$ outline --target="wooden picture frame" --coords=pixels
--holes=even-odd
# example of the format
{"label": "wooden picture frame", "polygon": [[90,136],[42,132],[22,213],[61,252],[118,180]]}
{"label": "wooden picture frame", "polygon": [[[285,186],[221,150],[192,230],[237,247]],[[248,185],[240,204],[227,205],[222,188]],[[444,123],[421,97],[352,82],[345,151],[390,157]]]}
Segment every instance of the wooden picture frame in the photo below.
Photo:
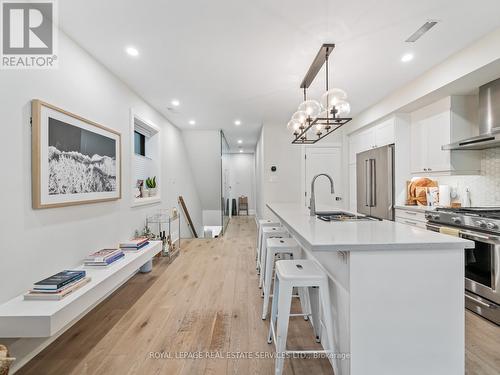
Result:
{"label": "wooden picture frame", "polygon": [[32,101],[32,205],[34,209],[50,208],[117,200],[122,198],[121,163],[122,158],[121,145],[121,133],[37,99]]}

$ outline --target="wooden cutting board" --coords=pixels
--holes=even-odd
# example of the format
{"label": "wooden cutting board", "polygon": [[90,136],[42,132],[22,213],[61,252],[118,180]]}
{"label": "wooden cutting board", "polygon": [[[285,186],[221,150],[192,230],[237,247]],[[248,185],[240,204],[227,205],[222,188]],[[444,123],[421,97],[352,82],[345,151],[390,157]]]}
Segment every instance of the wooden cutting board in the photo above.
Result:
{"label": "wooden cutting board", "polygon": [[427,178],[420,178],[407,182],[407,205],[427,205],[426,188],[431,187],[438,187],[438,182]]}

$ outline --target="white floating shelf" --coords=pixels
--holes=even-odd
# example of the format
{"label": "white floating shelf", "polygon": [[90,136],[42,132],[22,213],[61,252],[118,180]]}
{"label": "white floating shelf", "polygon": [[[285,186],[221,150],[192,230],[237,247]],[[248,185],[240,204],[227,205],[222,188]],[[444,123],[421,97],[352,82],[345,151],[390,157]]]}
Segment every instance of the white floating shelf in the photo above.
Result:
{"label": "white floating shelf", "polygon": [[38,337],[50,337],[67,328],[82,317],[136,273],[141,266],[162,250],[162,241],[150,241],[150,244],[136,252],[126,252],[124,257],[106,268],[101,269],[93,268],[84,268],[83,265],[70,269],[84,269],[92,281],[60,301],[36,301],[24,300],[23,295],[16,297],[0,306],[0,337],[5,338]]}

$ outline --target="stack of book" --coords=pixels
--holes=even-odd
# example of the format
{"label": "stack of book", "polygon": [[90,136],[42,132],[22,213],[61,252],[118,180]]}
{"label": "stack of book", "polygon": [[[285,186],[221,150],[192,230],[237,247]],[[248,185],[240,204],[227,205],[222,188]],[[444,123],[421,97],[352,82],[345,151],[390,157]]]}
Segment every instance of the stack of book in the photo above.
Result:
{"label": "stack of book", "polygon": [[140,249],[149,244],[149,239],[146,237],[141,237],[133,239],[122,243],[120,243],[120,248],[124,251],[136,251]]}
{"label": "stack of book", "polygon": [[86,276],[86,272],[82,270],[65,270],[34,284],[32,289],[24,295],[24,300],[60,300],[83,286],[89,282],[90,278]]}
{"label": "stack of book", "polygon": [[88,256],[84,261],[84,265],[87,267],[106,267],[110,265],[116,261],[124,257],[123,251],[119,249],[102,249]]}

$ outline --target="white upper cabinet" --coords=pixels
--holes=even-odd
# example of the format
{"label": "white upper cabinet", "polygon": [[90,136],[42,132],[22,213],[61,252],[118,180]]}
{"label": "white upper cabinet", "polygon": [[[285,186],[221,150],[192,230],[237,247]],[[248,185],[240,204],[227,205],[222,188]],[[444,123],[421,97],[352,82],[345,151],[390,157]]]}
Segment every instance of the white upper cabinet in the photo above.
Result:
{"label": "white upper cabinet", "polygon": [[476,135],[477,129],[477,98],[473,96],[454,96],[448,97],[416,111],[411,114],[410,142],[410,165],[412,174],[475,174],[480,172],[480,154],[476,151],[442,151],[442,146],[464,138]]}
{"label": "white upper cabinet", "polygon": [[356,155],[361,152],[374,148],[380,147],[394,143],[394,116],[388,119],[356,134],[349,136],[349,164],[356,164]]}
{"label": "white upper cabinet", "polygon": [[374,148],[383,146],[394,143],[395,138],[394,135],[394,116],[390,119],[385,121],[374,127],[374,131],[375,143]]}

